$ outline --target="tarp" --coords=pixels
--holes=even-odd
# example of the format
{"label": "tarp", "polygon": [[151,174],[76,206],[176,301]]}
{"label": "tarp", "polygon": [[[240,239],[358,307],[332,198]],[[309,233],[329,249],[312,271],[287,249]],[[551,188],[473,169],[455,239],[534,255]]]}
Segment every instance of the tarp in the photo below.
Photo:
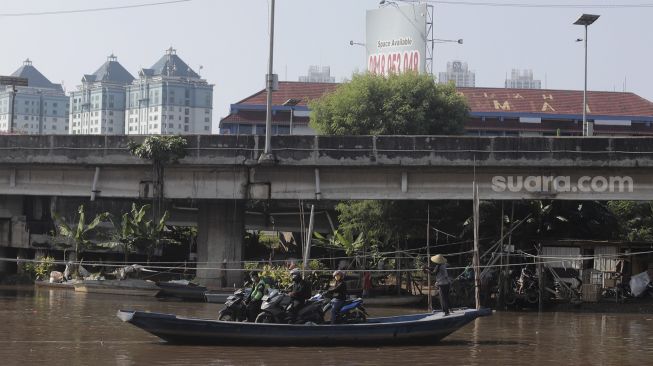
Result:
{"label": "tarp", "polygon": [[641,295],[645,291],[647,286],[650,281],[650,279],[646,271],[631,277],[630,283],[631,293],[636,297]]}

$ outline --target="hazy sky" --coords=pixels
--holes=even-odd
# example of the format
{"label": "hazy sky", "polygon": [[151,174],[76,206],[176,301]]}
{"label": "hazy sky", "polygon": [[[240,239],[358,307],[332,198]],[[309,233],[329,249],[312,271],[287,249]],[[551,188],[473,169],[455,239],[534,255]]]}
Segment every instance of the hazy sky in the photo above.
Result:
{"label": "hazy sky", "polygon": [[[214,85],[214,132],[220,118],[227,115],[229,105],[263,88],[268,54],[268,0],[194,0],[189,2],[151,7],[87,13],[14,17],[0,16],[0,27],[4,34],[0,54],[0,74],[11,74],[28,56],[40,71],[53,82],[63,82],[68,91],[78,86],[83,74],[94,72],[113,51],[119,60],[135,77],[140,67],[151,67],[171,44],[176,48],[179,56],[198,72],[198,65],[204,65],[201,75]],[[464,39],[464,45],[449,43],[435,44],[436,71],[443,71],[447,60],[462,59],[476,72],[476,86],[502,87],[506,73],[513,68],[529,68],[550,89],[583,89],[583,46],[574,39],[583,37],[583,28],[572,24],[582,12],[601,14],[601,18],[589,29],[589,90],[621,90],[626,89],[653,101],[653,30],[650,26],[653,8],[601,9],[587,8],[561,9],[470,6],[457,4],[435,4],[435,38]],[[306,73],[309,65],[329,65],[337,81],[350,76],[354,70],[365,70],[365,51],[363,47],[349,45],[350,40],[365,42],[365,10],[378,7],[378,0],[276,0],[275,71],[282,80],[295,80]],[[150,3],[157,0],[1,0],[0,14],[78,9]],[[547,4],[544,0],[477,0],[477,2]],[[561,0],[553,3],[572,4],[613,4],[615,1]],[[644,3],[648,0],[620,1],[624,4]]]}

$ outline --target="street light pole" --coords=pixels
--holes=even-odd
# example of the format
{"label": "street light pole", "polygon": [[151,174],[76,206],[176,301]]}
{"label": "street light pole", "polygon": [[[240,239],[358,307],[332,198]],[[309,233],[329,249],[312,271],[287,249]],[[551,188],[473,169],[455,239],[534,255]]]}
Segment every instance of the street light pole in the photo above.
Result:
{"label": "street light pole", "polygon": [[16,86],[12,84],[12,88],[11,93],[12,97],[11,104],[11,113],[10,118],[9,125],[7,130],[9,134],[12,134],[14,131],[15,116],[16,100],[16,95],[17,93]]}
{"label": "street light pole", "polygon": [[589,127],[587,123],[586,113],[587,105],[587,64],[588,46],[588,42],[587,38],[588,34],[588,26],[587,24],[583,27],[585,28],[584,49],[584,79],[583,102],[583,136],[590,136],[590,131]]}
{"label": "street light pole", "polygon": [[582,25],[585,27],[584,48],[584,79],[583,102],[582,110],[583,126],[583,136],[591,136],[593,132],[587,120],[586,112],[587,108],[587,69],[588,61],[587,63],[588,55],[588,26],[594,23],[600,16],[598,15],[586,14],[582,14],[578,20],[572,24],[578,25]]}
{"label": "street light pole", "polygon": [[273,72],[273,56],[274,34],[274,22],[275,0],[270,0],[270,19],[269,32],[270,36],[269,43],[269,53],[268,72],[266,76],[267,102],[266,100],[266,128],[264,152],[260,155],[259,160],[260,163],[270,163],[274,161],[274,157],[271,151],[271,142],[272,128],[271,124],[272,114],[272,92],[274,79]]}

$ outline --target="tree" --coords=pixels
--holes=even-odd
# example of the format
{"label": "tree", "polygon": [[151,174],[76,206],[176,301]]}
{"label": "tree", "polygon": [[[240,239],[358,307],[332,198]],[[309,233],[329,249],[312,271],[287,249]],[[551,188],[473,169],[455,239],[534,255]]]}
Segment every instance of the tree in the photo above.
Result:
{"label": "tree", "polygon": [[622,239],[630,241],[653,241],[653,207],[651,202],[619,201],[610,201],[607,205],[610,210],[616,217],[619,223],[620,232],[619,235]]}
{"label": "tree", "polygon": [[74,248],[75,260],[79,260],[81,254],[87,250],[91,249],[94,245],[89,238],[89,234],[95,230],[98,225],[109,220],[110,215],[108,212],[100,213],[93,218],[90,223],[86,223],[86,215],[84,205],[78,206],[78,215],[76,218],[76,225],[71,226],[62,218],[56,213],[53,215],[56,223],[56,233],[55,242],[58,242],[58,245],[67,248]]}
{"label": "tree", "polygon": [[436,84],[431,76],[413,73],[395,74],[386,77],[367,73],[354,76],[350,82],[342,84],[335,91],[309,103],[311,111],[310,124],[318,133],[326,135],[458,135],[463,133],[463,124],[468,118],[469,108],[465,98],[457,93],[453,84]]}
{"label": "tree", "polygon": [[163,206],[164,192],[163,179],[165,165],[169,163],[175,163],[186,156],[186,149],[187,141],[183,138],[179,136],[147,136],[142,145],[130,140],[128,144],[128,150],[134,155],[140,158],[152,161],[153,169],[153,208],[152,212],[154,221],[158,221],[161,216],[161,210]]}

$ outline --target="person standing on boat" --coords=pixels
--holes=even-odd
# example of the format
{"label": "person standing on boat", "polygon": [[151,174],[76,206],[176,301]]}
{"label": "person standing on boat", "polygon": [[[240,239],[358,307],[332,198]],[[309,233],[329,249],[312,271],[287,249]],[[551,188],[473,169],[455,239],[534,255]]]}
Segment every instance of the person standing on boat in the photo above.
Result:
{"label": "person standing on boat", "polygon": [[344,280],[345,276],[343,271],[337,269],[333,274],[335,281],[334,287],[333,287],[325,292],[325,295],[332,295],[331,306],[331,325],[335,324],[337,319],[337,315],[341,309],[344,305],[346,300],[347,292],[346,282]]}
{"label": "person standing on boat", "polygon": [[299,269],[295,268],[290,271],[290,274],[292,281],[291,291],[290,291],[289,295],[292,301],[289,310],[290,316],[291,314],[291,319],[295,319],[298,312],[304,305],[306,300],[308,300],[311,296],[311,284],[304,280]]}
{"label": "person standing on boat", "polygon": [[424,269],[435,276],[436,284],[439,289],[439,294],[442,310],[445,316],[450,315],[449,300],[449,294],[451,282],[447,270],[447,260],[443,255],[438,254],[431,257],[430,259],[436,266],[426,268]]}
{"label": "person standing on boat", "polygon": [[248,298],[246,302],[246,307],[247,317],[249,322],[254,322],[261,309],[262,299],[265,294],[267,287],[265,281],[261,279],[258,273],[254,271],[250,273],[250,278],[252,282],[252,289]]}

